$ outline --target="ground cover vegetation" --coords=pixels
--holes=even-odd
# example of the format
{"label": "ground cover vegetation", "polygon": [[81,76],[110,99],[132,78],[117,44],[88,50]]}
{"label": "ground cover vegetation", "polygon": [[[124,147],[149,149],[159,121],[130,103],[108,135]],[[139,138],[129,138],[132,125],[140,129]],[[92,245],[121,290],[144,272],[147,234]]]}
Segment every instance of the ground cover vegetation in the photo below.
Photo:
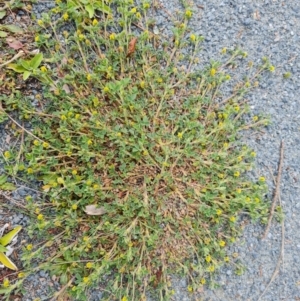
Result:
{"label": "ground cover vegetation", "polygon": [[[25,198],[32,220],[30,226],[22,230],[42,242],[24,246],[22,258],[23,268],[17,281],[13,283],[6,278],[1,291],[8,297],[11,291],[19,289],[27,276],[41,269],[57,276],[65,287],[60,293],[66,294],[73,300],[85,300],[89,288],[103,283],[106,300],[146,300],[146,293],[152,291],[157,300],[166,300],[174,294],[170,274],[188,277],[188,292],[195,293],[205,284],[212,284],[215,272],[224,264],[237,264],[227,253],[227,248],[241,234],[240,219],[241,213],[256,221],[267,222],[268,204],[264,199],[266,185],[263,175],[252,183],[245,175],[252,167],[256,153],[241,142],[241,133],[248,129],[262,126],[269,122],[264,118],[250,115],[245,94],[256,86],[262,73],[275,70],[265,57],[259,66],[244,62],[248,54],[239,49],[222,49],[224,62],[209,61],[204,68],[197,68],[197,56],[202,38],[189,30],[188,24],[193,15],[193,7],[186,2],[182,2],[182,10],[173,16],[173,33],[169,37],[155,29],[155,19],[152,15],[158,7],[147,1],[136,3],[130,0],[93,1],[57,0],[56,7],[36,22],[35,45],[39,47],[41,53],[32,53],[6,65],[8,72],[21,80],[43,83],[37,104],[13,87],[11,95],[1,97],[1,119],[10,121],[16,131],[29,120],[33,131],[27,129],[22,148],[3,152],[7,175],[41,183],[42,199]],[[246,65],[244,80],[233,81],[235,66],[240,63]],[[225,84],[232,87],[231,95],[223,95],[222,88]]]}

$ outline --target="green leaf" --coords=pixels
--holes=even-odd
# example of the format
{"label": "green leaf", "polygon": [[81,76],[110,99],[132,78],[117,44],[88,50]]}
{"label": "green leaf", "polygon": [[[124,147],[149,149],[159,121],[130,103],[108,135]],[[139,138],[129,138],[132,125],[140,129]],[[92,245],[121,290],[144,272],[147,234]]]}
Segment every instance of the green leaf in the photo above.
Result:
{"label": "green leaf", "polygon": [[11,292],[11,288],[9,287],[7,288],[1,288],[0,291],[0,295],[3,294],[5,294]]}
{"label": "green leaf", "polygon": [[0,178],[0,186],[5,183],[6,183],[7,179],[7,176],[5,175],[1,175]]}
{"label": "green leaf", "polygon": [[28,71],[32,69],[31,64],[30,66],[30,61],[21,60],[19,61],[22,66]]}
{"label": "green leaf", "polygon": [[0,185],[0,188],[5,191],[12,191],[16,189],[16,186],[14,184],[7,182],[7,183]]}
{"label": "green leaf", "polygon": [[3,247],[4,246],[8,245],[19,232],[22,228],[22,226],[18,226],[11,231],[5,235],[1,238],[0,239],[0,243]]}
{"label": "green leaf", "polygon": [[7,33],[3,31],[0,31],[0,37],[2,38],[7,37]]}
{"label": "green leaf", "polygon": [[89,18],[93,18],[94,14],[95,14],[95,10],[93,6],[90,4],[89,4],[85,6],[86,11],[89,13]]}
{"label": "green leaf", "polygon": [[33,72],[27,71],[26,70],[23,74],[23,79],[24,81],[27,80],[32,73]]}
{"label": "green leaf", "polygon": [[37,69],[41,63],[43,59],[43,55],[44,54],[40,53],[36,55],[31,59],[31,61],[29,62],[30,66],[34,69]]}
{"label": "green leaf", "polygon": [[111,13],[111,11],[110,7],[106,5],[102,2],[100,3],[96,3],[96,9],[104,13],[109,14]]}
{"label": "green leaf", "polygon": [[45,174],[40,177],[39,180],[42,180],[45,185],[47,184],[51,184],[56,183],[56,179],[57,177],[55,173],[47,173],[49,174]]}
{"label": "green leaf", "polygon": [[22,73],[26,71],[27,71],[24,67],[17,64],[10,64],[6,67],[9,69],[11,69],[18,73]]}
{"label": "green leaf", "polygon": [[0,244],[0,252],[7,252],[7,248],[6,248]]}
{"label": "green leaf", "polygon": [[13,33],[23,33],[23,30],[19,27],[15,25],[2,25],[2,28],[4,28],[9,31]]}
{"label": "green leaf", "polygon": [[10,269],[14,270],[18,270],[18,268],[16,266],[4,253],[0,252],[0,262],[5,266]]}
{"label": "green leaf", "polygon": [[3,19],[6,14],[6,11],[0,11],[0,19]]}

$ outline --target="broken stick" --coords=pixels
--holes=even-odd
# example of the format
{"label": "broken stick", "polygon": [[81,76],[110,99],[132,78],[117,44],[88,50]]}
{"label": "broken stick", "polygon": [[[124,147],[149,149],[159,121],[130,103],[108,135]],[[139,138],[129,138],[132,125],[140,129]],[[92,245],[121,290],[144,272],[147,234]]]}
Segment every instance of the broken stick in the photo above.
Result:
{"label": "broken stick", "polygon": [[280,150],[280,158],[279,163],[277,176],[276,181],[276,185],[271,208],[266,229],[262,237],[262,239],[265,239],[269,231],[274,213],[277,200],[279,198],[280,190],[280,186],[282,170],[283,158],[283,141],[281,141]]}

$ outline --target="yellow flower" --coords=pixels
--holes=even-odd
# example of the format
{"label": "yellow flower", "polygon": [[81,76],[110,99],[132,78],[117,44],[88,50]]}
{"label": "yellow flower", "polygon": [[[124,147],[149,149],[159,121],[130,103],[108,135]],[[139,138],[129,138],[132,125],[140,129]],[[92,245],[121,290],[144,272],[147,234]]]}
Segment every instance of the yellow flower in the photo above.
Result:
{"label": "yellow flower", "polygon": [[196,35],[192,34],[190,36],[190,40],[193,42],[197,41],[196,40]]}
{"label": "yellow flower", "polygon": [[19,274],[18,272],[18,278],[24,278],[25,277],[25,273],[24,272],[20,272]]}
{"label": "yellow flower", "polygon": [[163,80],[160,76],[157,80],[158,83],[162,83],[163,81]]}
{"label": "yellow flower", "polygon": [[44,218],[43,214],[39,214],[37,217],[38,220],[42,221]]}
{"label": "yellow flower", "polygon": [[189,293],[193,292],[193,288],[190,284],[187,288],[188,292],[191,292]]}
{"label": "yellow flower", "polygon": [[254,151],[250,153],[251,158],[252,157],[256,157],[256,151],[255,153]]}
{"label": "yellow flower", "polygon": [[41,39],[40,38],[39,36],[35,36],[35,42],[37,42]]}
{"label": "yellow flower", "polygon": [[237,159],[238,162],[241,162],[243,160],[242,156],[239,156]]}
{"label": "yellow flower", "polygon": [[61,120],[63,121],[67,120],[67,117],[65,115],[61,115]]}
{"label": "yellow flower", "polygon": [[234,176],[237,177],[241,176],[240,175],[240,173],[241,172],[238,171],[234,172]]}
{"label": "yellow flower", "polygon": [[92,22],[92,25],[95,26],[99,23],[98,22],[95,18]]}
{"label": "yellow flower", "polygon": [[214,265],[210,265],[208,268],[209,273],[210,272],[214,272],[215,270],[215,266]]}
{"label": "yellow flower", "polygon": [[240,106],[236,105],[238,106],[234,106],[234,110],[237,114],[240,110]]}
{"label": "yellow flower", "polygon": [[227,48],[225,47],[221,50],[221,54],[226,54],[227,50]]}
{"label": "yellow flower", "polygon": [[226,242],[222,240],[219,242],[219,244],[222,248],[223,247],[226,245]]}
{"label": "yellow flower", "polygon": [[60,227],[61,226],[61,222],[59,221],[55,221],[54,225],[57,227]]}
{"label": "yellow flower", "polygon": [[216,213],[219,217],[221,215],[223,211],[221,209],[217,209]]}
{"label": "yellow flower", "polygon": [[212,68],[210,71],[210,75],[213,76],[216,74],[216,69]]}
{"label": "yellow flower", "polygon": [[236,217],[232,216],[228,219],[232,222],[235,222],[236,221]]}
{"label": "yellow flower", "polygon": [[68,13],[64,13],[63,15],[63,19],[66,21],[67,21],[69,17]]}
{"label": "yellow flower", "polygon": [[90,81],[92,77],[91,74],[87,74],[86,77],[88,81]]}
{"label": "yellow flower", "polygon": [[275,70],[275,66],[271,65],[269,68],[270,73],[271,72],[274,72]]}
{"label": "yellow flower", "polygon": [[76,210],[78,208],[77,204],[73,204],[72,207],[73,210]]}
{"label": "yellow flower", "polygon": [[64,184],[64,179],[62,177],[58,177],[57,179],[57,183],[60,184]]}
{"label": "yellow flower", "polygon": [[142,89],[145,88],[145,83],[146,82],[142,81],[140,82],[140,86]]}
{"label": "yellow flower", "polygon": [[32,244],[28,244],[26,247],[27,250],[30,251],[32,250],[33,246]]}
{"label": "yellow flower", "polygon": [[45,66],[41,66],[40,69],[43,73],[47,72],[47,67]]}
{"label": "yellow flower", "polygon": [[39,26],[43,26],[44,24],[42,20],[38,20],[37,22]]}
{"label": "yellow flower", "polygon": [[9,151],[5,151],[4,153],[4,157],[7,159],[11,158],[11,153]]}
{"label": "yellow flower", "polygon": [[111,35],[110,33],[109,39],[111,40],[115,40],[116,36],[115,32],[114,34],[113,32]]}
{"label": "yellow flower", "polygon": [[220,173],[219,175],[218,173],[218,177],[221,179],[225,178],[224,177],[224,174]]}
{"label": "yellow flower", "polygon": [[34,140],[33,144],[36,146],[39,146],[40,144],[41,143],[37,140]]}
{"label": "yellow flower", "polygon": [[84,283],[88,283],[89,281],[89,277],[83,277],[83,281]]}
{"label": "yellow flower", "polygon": [[237,191],[236,192],[239,194],[243,191],[239,188],[235,190]]}
{"label": "yellow flower", "polygon": [[207,255],[205,259],[207,263],[208,262],[211,262],[211,256],[209,255]]}
{"label": "yellow flower", "polygon": [[266,178],[265,180],[265,177],[261,176],[260,178],[259,176],[259,181],[261,182],[265,182]]}
{"label": "yellow flower", "polygon": [[49,148],[49,143],[45,142],[42,143],[44,144],[42,144],[44,148],[47,148],[45,149]]}
{"label": "yellow flower", "polygon": [[90,138],[87,142],[88,145],[92,145],[93,143],[93,142]]}
{"label": "yellow flower", "polygon": [[226,75],[225,78],[226,80],[230,80],[231,78],[231,76],[230,75]]}
{"label": "yellow flower", "polygon": [[110,88],[109,90],[109,87],[105,86],[103,89],[103,90],[105,93],[109,92]]}
{"label": "yellow flower", "polygon": [[224,259],[225,262],[229,262],[229,260],[230,260],[228,256],[225,256]]}
{"label": "yellow flower", "polygon": [[141,17],[140,11],[139,13],[138,11],[135,15],[137,19],[140,19]]}
{"label": "yellow flower", "polygon": [[183,133],[181,132],[180,131],[177,135],[180,140],[183,136]]}
{"label": "yellow flower", "polygon": [[205,278],[201,278],[200,281],[200,282],[203,286],[206,282]]}
{"label": "yellow flower", "polygon": [[3,283],[3,287],[7,288],[8,287],[10,286],[10,282],[9,279],[5,278],[4,277]]}
{"label": "yellow flower", "polygon": [[130,12],[132,13],[136,13],[137,12],[137,8],[135,7],[133,8],[132,8]]}
{"label": "yellow flower", "polygon": [[185,14],[186,18],[190,19],[191,18],[193,13],[192,12],[191,10],[187,9],[185,12]]}
{"label": "yellow flower", "polygon": [[86,263],[86,268],[89,269],[93,267],[93,263],[89,262]]}
{"label": "yellow flower", "polygon": [[33,169],[32,168],[28,168],[27,171],[28,174],[32,174],[33,173]]}
{"label": "yellow flower", "polygon": [[144,9],[146,10],[150,8],[150,4],[148,3],[144,3],[143,6]]}
{"label": "yellow flower", "polygon": [[121,300],[122,301],[128,301],[128,298],[125,296],[123,296]]}

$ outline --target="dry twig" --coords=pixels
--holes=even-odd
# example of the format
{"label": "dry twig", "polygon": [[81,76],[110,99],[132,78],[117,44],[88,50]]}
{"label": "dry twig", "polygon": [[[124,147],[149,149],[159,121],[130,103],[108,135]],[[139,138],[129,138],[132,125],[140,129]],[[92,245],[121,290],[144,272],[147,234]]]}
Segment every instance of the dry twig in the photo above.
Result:
{"label": "dry twig", "polygon": [[[283,263],[284,259],[284,249],[285,235],[285,231],[284,222],[282,219],[281,224],[281,230],[282,228],[281,235],[281,244],[280,255],[279,255],[275,269],[268,284],[265,288],[263,292],[262,292],[257,300],[258,301],[260,301],[276,277],[279,272],[280,268],[280,264]],[[272,173],[271,172],[273,178],[274,184],[277,186],[275,187],[279,186],[274,177]],[[281,206],[282,206],[280,194],[278,194],[278,198]],[[277,179],[278,181],[278,177],[277,175]]]}
{"label": "dry twig", "polygon": [[283,156],[283,141],[281,141],[280,150],[280,159],[279,163],[277,176],[276,181],[276,185],[271,208],[267,226],[265,231],[262,237],[262,239],[265,239],[269,231],[274,213],[275,208],[277,199],[278,199],[280,192],[280,186],[282,170]]}
{"label": "dry twig", "polygon": [[67,284],[62,287],[59,291],[55,293],[53,298],[51,299],[50,300],[50,301],[54,301],[56,300],[60,297],[62,297],[62,295],[66,290],[72,283],[74,281],[75,277],[72,277]]}

